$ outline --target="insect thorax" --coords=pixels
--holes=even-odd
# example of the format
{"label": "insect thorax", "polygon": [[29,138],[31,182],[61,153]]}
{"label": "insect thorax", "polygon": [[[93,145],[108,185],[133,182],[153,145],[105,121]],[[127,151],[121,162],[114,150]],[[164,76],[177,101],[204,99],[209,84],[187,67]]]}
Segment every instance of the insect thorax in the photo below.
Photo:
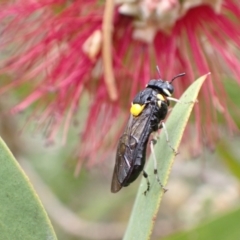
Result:
{"label": "insect thorax", "polygon": [[135,96],[131,110],[130,109],[131,113],[134,117],[138,117],[141,114],[148,114],[150,118],[150,122],[149,127],[152,129],[149,131],[156,131],[161,120],[165,119],[166,116],[168,111],[168,100],[165,100],[165,99],[159,92],[154,89],[150,88],[146,88]]}

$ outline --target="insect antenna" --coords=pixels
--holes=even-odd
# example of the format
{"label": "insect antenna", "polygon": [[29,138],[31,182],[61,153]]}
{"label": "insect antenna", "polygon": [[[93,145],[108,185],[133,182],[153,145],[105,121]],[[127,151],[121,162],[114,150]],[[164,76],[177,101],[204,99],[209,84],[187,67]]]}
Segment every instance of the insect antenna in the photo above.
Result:
{"label": "insect antenna", "polygon": [[161,74],[160,70],[158,66],[156,66],[157,71],[160,78],[161,80]]}
{"label": "insect antenna", "polygon": [[170,82],[171,85],[173,81],[177,78],[185,75],[187,73],[183,73],[179,74],[173,78]]}

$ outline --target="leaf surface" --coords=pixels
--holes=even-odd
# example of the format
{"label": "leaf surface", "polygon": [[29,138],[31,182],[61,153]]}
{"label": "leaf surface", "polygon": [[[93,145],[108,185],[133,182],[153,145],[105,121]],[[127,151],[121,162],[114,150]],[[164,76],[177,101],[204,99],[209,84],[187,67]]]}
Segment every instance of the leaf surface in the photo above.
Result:
{"label": "leaf surface", "polygon": [[38,240],[53,240],[57,239],[47,215],[37,195],[29,181],[29,180],[2,139],[0,137],[0,240]]}
{"label": "leaf surface", "polygon": [[[142,178],[140,185],[133,209],[127,229],[124,238],[126,240],[134,239],[143,240],[150,239],[151,234],[160,205],[161,200],[163,195],[163,191],[156,180],[156,178],[153,173],[154,166],[152,156],[150,159],[145,170],[149,175],[149,180],[152,187],[146,196],[143,194],[147,187],[146,183],[146,179]],[[188,102],[195,101],[197,97],[202,85],[209,74],[206,74],[198,79],[189,86],[180,99],[181,103],[176,104],[167,120],[166,125],[171,145],[177,150],[187,123],[194,105],[194,103],[185,103]],[[158,170],[161,181],[165,187],[166,185],[175,156],[171,148],[167,146],[166,139],[164,131],[162,130],[160,135],[160,139],[157,143],[154,150],[158,161]]]}

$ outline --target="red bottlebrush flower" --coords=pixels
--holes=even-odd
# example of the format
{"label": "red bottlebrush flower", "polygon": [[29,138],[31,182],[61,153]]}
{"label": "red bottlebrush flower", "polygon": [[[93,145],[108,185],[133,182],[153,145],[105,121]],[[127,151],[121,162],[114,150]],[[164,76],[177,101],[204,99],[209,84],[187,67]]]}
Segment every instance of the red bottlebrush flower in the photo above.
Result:
{"label": "red bottlebrush flower", "polygon": [[[66,138],[69,126],[79,107],[79,103],[88,95],[88,116],[81,137],[81,142],[79,146],[79,163],[88,157],[91,161],[87,164],[93,164],[95,159],[99,159],[99,153],[105,153],[107,148],[113,147],[122,129],[115,127],[123,121],[122,109],[128,108],[136,92],[140,89],[155,75],[155,66],[159,65],[163,76],[168,79],[183,71],[187,73],[186,77],[175,83],[176,94],[177,98],[196,77],[211,71],[212,81],[206,82],[199,100],[199,104],[195,108],[196,144],[200,146],[202,135],[202,125],[206,126],[206,135],[210,144],[214,144],[216,125],[216,109],[223,113],[231,130],[235,128],[234,123],[226,110],[225,93],[220,79],[223,74],[230,73],[239,83],[240,75],[238,50],[240,46],[240,23],[238,18],[240,11],[237,1],[232,0],[220,1],[191,1],[161,0],[157,1],[149,0],[135,2],[124,0],[114,6],[111,0],[104,5],[98,1],[30,0],[17,0],[12,3],[7,2],[0,8],[0,17],[2,24],[2,37],[0,45],[2,50],[11,50],[11,54],[6,53],[6,58],[3,63],[1,73],[10,73],[14,76],[12,82],[2,84],[0,93],[26,85],[30,86],[31,90],[25,98],[11,110],[15,113],[22,111],[34,103],[35,108],[40,114],[39,123],[53,121],[48,138],[51,142],[55,138],[59,128],[63,126],[64,139]],[[205,116],[204,123],[200,120],[202,112]]]}

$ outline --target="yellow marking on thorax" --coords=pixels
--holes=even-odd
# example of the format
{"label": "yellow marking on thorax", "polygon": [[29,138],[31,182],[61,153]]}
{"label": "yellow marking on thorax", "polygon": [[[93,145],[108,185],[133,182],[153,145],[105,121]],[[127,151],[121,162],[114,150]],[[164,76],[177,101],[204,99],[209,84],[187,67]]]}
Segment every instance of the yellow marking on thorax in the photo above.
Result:
{"label": "yellow marking on thorax", "polygon": [[162,101],[165,101],[165,99],[163,95],[159,94],[157,94],[157,98]]}
{"label": "yellow marking on thorax", "polygon": [[157,98],[159,99],[157,102],[160,109],[161,107],[161,105],[163,101],[167,101],[166,100],[163,95],[159,94],[157,94]]}
{"label": "yellow marking on thorax", "polygon": [[132,105],[130,109],[130,113],[134,116],[136,117],[137,116],[142,112],[145,106],[145,103],[144,105],[136,104],[137,103],[133,104]]}

